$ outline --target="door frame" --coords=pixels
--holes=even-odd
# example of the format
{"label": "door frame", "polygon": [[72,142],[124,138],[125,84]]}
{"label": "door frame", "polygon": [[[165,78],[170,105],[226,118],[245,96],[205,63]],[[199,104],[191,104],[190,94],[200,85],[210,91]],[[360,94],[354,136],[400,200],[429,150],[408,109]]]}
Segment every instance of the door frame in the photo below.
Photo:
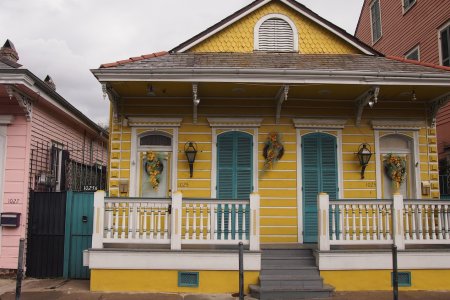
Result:
{"label": "door frame", "polygon": [[[133,127],[132,130],[130,157],[130,180],[129,197],[139,197],[140,178],[139,173],[140,167],[137,165],[140,164],[139,155],[139,151],[144,149],[144,148],[139,146],[139,138],[144,135],[153,133],[156,134],[160,134],[168,136],[172,139],[172,146],[144,146],[148,150],[172,152],[171,170],[170,179],[171,177],[170,188],[172,194],[177,191],[177,173],[178,151],[178,127]],[[138,129],[143,132],[137,133]]]}
{"label": "door frame", "polygon": [[303,225],[304,218],[303,213],[303,178],[302,174],[303,170],[302,159],[302,146],[301,148],[302,137],[309,134],[318,133],[322,133],[330,135],[336,137],[337,150],[336,154],[337,158],[337,172],[338,192],[339,198],[343,199],[343,164],[342,141],[342,132],[343,124],[342,127],[335,128],[319,128],[315,127],[311,128],[309,127],[303,128],[298,126],[296,130],[297,143],[296,148],[297,146],[297,199],[298,243],[302,244],[304,243],[303,230],[304,230]]}

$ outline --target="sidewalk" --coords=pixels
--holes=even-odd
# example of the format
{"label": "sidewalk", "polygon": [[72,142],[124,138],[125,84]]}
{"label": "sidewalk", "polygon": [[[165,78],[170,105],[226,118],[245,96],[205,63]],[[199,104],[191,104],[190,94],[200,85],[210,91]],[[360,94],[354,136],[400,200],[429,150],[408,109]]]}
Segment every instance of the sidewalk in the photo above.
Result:
{"label": "sidewalk", "polygon": [[[23,281],[21,300],[184,300],[229,300],[238,299],[226,294],[213,295],[197,294],[180,294],[158,293],[95,293],[89,291],[89,281],[81,280],[45,279],[30,279]],[[332,300],[393,300],[392,292],[338,292],[333,296]],[[450,299],[450,292],[430,292],[426,291],[416,292],[408,292],[400,291],[399,300],[446,300]],[[15,281],[7,279],[0,279],[0,300],[15,300]],[[255,298],[246,297],[247,300],[251,300]]]}

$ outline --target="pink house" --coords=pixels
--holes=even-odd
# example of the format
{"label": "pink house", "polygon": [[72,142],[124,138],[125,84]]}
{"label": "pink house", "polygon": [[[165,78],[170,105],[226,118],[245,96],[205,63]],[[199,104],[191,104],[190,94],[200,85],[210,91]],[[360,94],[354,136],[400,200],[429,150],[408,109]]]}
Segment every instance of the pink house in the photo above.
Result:
{"label": "pink house", "polygon": [[[55,86],[50,76],[43,81],[18,63],[18,54],[13,44],[8,39],[0,51],[0,200],[0,213],[20,213],[20,222],[18,227],[0,226],[0,269],[5,272],[17,269],[19,240],[26,237],[30,191],[63,192],[85,183],[91,184],[85,177],[83,183],[75,174],[89,174],[91,180],[93,167],[95,167],[95,175],[101,174],[106,167],[108,133],[84,115],[56,92]],[[77,172],[89,168],[90,172]]]}

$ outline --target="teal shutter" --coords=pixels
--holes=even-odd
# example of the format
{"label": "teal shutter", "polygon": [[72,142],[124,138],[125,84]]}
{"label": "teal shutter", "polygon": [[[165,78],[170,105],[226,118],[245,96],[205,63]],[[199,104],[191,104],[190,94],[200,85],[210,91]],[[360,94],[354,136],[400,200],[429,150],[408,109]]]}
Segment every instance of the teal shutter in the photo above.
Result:
{"label": "teal shutter", "polygon": [[317,242],[317,230],[318,226],[317,213],[317,195],[321,192],[325,192],[329,194],[331,199],[337,199],[338,192],[337,183],[337,166],[336,143],[336,138],[326,134],[319,133],[306,135],[302,139],[302,147],[303,193],[304,243],[313,243]]}
{"label": "teal shutter", "polygon": [[[217,145],[217,199],[238,199],[236,200],[248,199],[253,189],[253,154],[253,139],[251,135],[240,132],[228,132],[218,136]],[[243,234],[249,235],[247,228],[243,228],[243,222],[242,217],[244,208],[249,212],[249,206],[245,207],[239,205],[239,215],[238,219],[232,218],[231,232],[228,232],[228,205],[225,205],[225,239],[228,239],[228,234],[235,238],[237,233],[240,239]],[[218,223],[218,233],[221,233],[221,212],[222,207],[219,204]],[[249,224],[249,214],[246,214],[246,224]],[[238,225],[239,232],[236,232],[236,221]],[[233,206],[232,216],[235,215]]]}

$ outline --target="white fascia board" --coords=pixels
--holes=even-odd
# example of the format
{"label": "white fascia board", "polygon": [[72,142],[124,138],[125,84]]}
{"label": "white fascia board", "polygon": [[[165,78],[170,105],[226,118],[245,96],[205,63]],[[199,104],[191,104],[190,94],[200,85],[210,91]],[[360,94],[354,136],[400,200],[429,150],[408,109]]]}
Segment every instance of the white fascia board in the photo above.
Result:
{"label": "white fascia board", "polygon": [[18,84],[22,84],[28,86],[33,86],[36,82],[30,77],[25,74],[21,73],[1,73],[0,71],[0,84],[7,84],[11,85]]}
{"label": "white fascia board", "polygon": [[[85,261],[89,263],[89,269],[117,269],[140,270],[214,270],[235,271],[239,271],[239,257],[237,252],[185,251],[151,251],[117,250],[95,250],[89,250],[86,256]],[[260,271],[261,267],[261,252],[244,252],[244,265],[246,271]]]}
{"label": "white fascia board", "polygon": [[137,81],[146,82],[150,81],[159,82],[199,82],[258,83],[287,84],[344,84],[367,85],[386,85],[425,86],[450,86],[450,76],[435,76],[428,74],[407,73],[400,76],[393,74],[380,75],[357,73],[322,72],[323,74],[292,72],[285,71],[280,74],[271,74],[267,73],[255,74],[255,72],[247,73],[240,71],[230,72],[224,73],[211,73],[205,74],[204,72],[192,73],[177,73],[173,72],[167,73],[154,73],[150,74],[128,73],[109,73],[97,74],[98,80],[104,82],[130,82]]}
{"label": "white fascia board", "polygon": [[[317,255],[317,259],[320,271],[345,270],[388,270],[392,269],[392,255],[391,251],[380,252],[370,251],[359,251],[337,252],[329,251],[331,252],[319,252]],[[414,269],[450,269],[450,253],[445,251],[432,251],[422,250],[420,251],[398,251],[398,268],[403,270]]]}
{"label": "white fascia board", "polygon": [[306,13],[294,5],[292,5],[289,1],[283,0],[280,1],[284,3],[286,3],[285,4],[309,19],[330,31],[336,35],[343,39],[355,47],[360,50],[365,54],[371,55],[375,55],[373,52],[369,51],[354,41],[353,41],[344,35],[337,31],[318,19]]}
{"label": "white fascia board", "polygon": [[175,53],[182,53],[197,45],[212,36],[221,31],[227,27],[238,21],[266,4],[272,0],[268,0],[261,2],[261,3],[237,16],[221,26],[202,37],[196,40],[184,47],[180,50]]}

